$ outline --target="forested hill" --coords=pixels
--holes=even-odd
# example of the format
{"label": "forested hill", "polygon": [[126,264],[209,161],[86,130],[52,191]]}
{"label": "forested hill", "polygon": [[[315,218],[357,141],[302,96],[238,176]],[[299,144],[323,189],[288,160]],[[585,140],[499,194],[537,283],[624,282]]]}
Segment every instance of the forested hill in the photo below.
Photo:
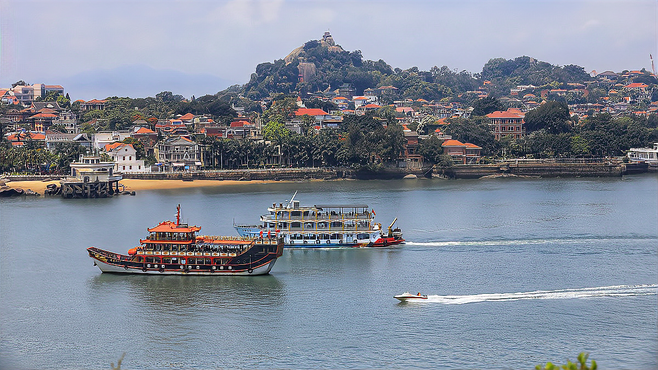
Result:
{"label": "forested hill", "polygon": [[283,59],[259,64],[248,83],[241,88],[244,96],[252,100],[259,100],[275,93],[297,93],[302,94],[335,90],[344,84],[350,84],[355,90],[356,95],[362,95],[365,89],[383,86],[393,86],[397,88],[401,98],[436,100],[447,98],[454,100],[462,100],[464,93],[477,90],[486,81],[491,81],[490,92],[494,97],[508,95],[510,89],[518,85],[550,86],[554,88],[567,83],[584,83],[592,78],[581,66],[569,65],[562,67],[524,56],[509,60],[501,58],[492,59],[484,65],[480,73],[453,70],[446,66],[440,67],[433,67],[428,71],[422,71],[415,67],[405,70],[394,68],[381,59],[377,61],[364,60],[360,51],[346,51],[326,38],[322,40],[313,40],[296,49]]}

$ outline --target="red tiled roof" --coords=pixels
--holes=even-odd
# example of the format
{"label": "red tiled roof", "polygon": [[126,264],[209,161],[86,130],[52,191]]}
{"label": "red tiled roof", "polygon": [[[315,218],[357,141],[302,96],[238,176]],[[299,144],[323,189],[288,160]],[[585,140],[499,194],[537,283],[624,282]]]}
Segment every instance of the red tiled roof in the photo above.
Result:
{"label": "red tiled roof", "polygon": [[363,107],[365,108],[381,108],[381,106],[376,104],[368,104]]}
{"label": "red tiled roof", "polygon": [[470,143],[466,143],[464,144],[467,148],[476,149],[482,149],[482,148],[474,144]]}
{"label": "red tiled roof", "polygon": [[186,113],[186,114],[180,117],[179,119],[182,120],[190,120],[195,119],[193,118],[196,116],[191,113]]}
{"label": "red tiled roof", "polygon": [[154,134],[156,133],[152,130],[148,128],[144,127],[141,127],[134,133],[139,134]]}
{"label": "red tiled roof", "polygon": [[643,83],[632,83],[630,84],[625,86],[625,88],[642,88],[644,89],[648,87],[649,86]]}
{"label": "red tiled roof", "polygon": [[366,100],[369,98],[363,97],[354,97],[353,100]]}
{"label": "red tiled roof", "polygon": [[328,115],[328,113],[321,109],[317,108],[299,108],[295,113],[296,116],[301,116],[305,115],[314,116],[321,116]]}
{"label": "red tiled roof", "polygon": [[47,119],[48,118],[52,119],[53,118],[57,118],[57,115],[50,113],[39,113],[29,117],[30,119],[39,118],[43,118]]}
{"label": "red tiled roof", "polygon": [[466,145],[457,140],[452,139],[450,140],[446,140],[442,145],[442,147],[451,146],[458,146],[463,147]]}
{"label": "red tiled roof", "polygon": [[518,110],[519,109],[515,110],[510,109],[506,111],[496,111],[492,113],[485,115],[489,118],[524,118],[523,114]]}

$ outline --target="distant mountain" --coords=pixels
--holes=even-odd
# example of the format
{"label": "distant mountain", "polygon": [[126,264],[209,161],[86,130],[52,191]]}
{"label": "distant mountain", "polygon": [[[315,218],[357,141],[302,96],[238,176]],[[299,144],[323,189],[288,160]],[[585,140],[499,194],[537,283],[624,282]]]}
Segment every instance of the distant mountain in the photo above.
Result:
{"label": "distant mountain", "polygon": [[236,82],[223,79],[219,77],[206,74],[190,74],[173,70],[157,70],[144,65],[128,65],[109,70],[96,70],[83,72],[62,80],[61,84],[73,100],[103,99],[107,97],[116,96],[124,97],[129,96],[133,98],[140,97],[153,97],[158,93],[164,91],[170,91],[174,94],[189,98],[193,95],[197,97],[208,94],[215,94]]}

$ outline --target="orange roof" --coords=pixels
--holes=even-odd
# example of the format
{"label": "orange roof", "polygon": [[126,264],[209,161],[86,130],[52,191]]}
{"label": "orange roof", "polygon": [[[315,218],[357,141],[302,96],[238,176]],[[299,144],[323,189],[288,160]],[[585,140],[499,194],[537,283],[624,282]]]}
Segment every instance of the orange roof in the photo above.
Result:
{"label": "orange roof", "polygon": [[116,143],[107,144],[105,145],[104,150],[106,151],[110,151],[123,145],[125,143],[118,142],[114,142]]}
{"label": "orange roof", "polygon": [[464,144],[467,148],[476,149],[482,149],[482,148],[474,144],[470,143],[466,143]]}
{"label": "orange roof", "polygon": [[368,104],[363,107],[367,108],[379,108],[382,106],[375,104]]}
{"label": "orange roof", "polygon": [[443,117],[445,118],[442,118],[436,121],[437,124],[442,125],[446,125],[451,124],[447,121],[447,117]]}
{"label": "orange roof", "polygon": [[57,118],[57,115],[50,113],[39,113],[34,115],[28,118],[31,118],[29,119],[38,118]]}
{"label": "orange roof", "polygon": [[632,83],[630,84],[625,86],[625,88],[646,88],[649,86],[643,83]]}
{"label": "orange roof", "polygon": [[195,226],[183,227],[171,221],[165,221],[160,223],[160,224],[153,228],[148,229],[149,232],[174,232],[183,233],[196,232],[200,230],[200,227]]}
{"label": "orange roof", "polygon": [[107,152],[111,151],[115,149],[119,149],[125,147],[123,146],[128,146],[133,149],[135,148],[131,145],[133,144],[128,144],[120,142],[116,142],[114,143],[105,145],[104,150]]}
{"label": "orange roof", "polygon": [[347,100],[347,98],[346,97],[338,96],[339,97],[335,97],[331,100]]}
{"label": "orange roof", "polygon": [[506,111],[496,111],[486,115],[489,118],[522,118],[525,116],[517,109],[509,109]]}
{"label": "orange roof", "polygon": [[354,97],[353,100],[367,100],[367,98],[365,97]]}
{"label": "orange roof", "polygon": [[230,127],[236,128],[237,127],[243,127],[250,124],[248,121],[233,121],[235,122],[231,122]]}
{"label": "orange roof", "polygon": [[317,108],[299,108],[295,113],[296,116],[301,116],[305,115],[314,116],[321,116],[328,115],[328,113],[321,109]]}
{"label": "orange roof", "polygon": [[7,137],[7,140],[12,141],[21,141],[30,138],[33,140],[45,140],[45,134],[37,132],[25,132],[27,133],[22,133],[12,134]]}
{"label": "orange roof", "polygon": [[150,128],[143,127],[141,127],[134,133],[139,134],[152,134],[156,133],[154,131],[149,129]]}
{"label": "orange roof", "polygon": [[463,147],[466,145],[457,140],[452,139],[450,140],[446,140],[442,145],[442,147],[451,146],[458,146]]}
{"label": "orange roof", "polygon": [[186,114],[180,117],[179,119],[182,120],[190,120],[194,119],[195,116],[191,113],[186,113]]}

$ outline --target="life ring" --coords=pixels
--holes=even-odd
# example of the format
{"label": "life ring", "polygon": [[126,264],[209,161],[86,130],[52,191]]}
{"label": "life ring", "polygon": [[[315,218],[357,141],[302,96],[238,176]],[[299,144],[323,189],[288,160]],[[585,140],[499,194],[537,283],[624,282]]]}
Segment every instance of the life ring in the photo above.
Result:
{"label": "life ring", "polygon": [[250,274],[253,273],[253,269],[250,268],[246,271]]}
{"label": "life ring", "polygon": [[330,244],[330,240],[328,240],[327,239],[326,244]]}

